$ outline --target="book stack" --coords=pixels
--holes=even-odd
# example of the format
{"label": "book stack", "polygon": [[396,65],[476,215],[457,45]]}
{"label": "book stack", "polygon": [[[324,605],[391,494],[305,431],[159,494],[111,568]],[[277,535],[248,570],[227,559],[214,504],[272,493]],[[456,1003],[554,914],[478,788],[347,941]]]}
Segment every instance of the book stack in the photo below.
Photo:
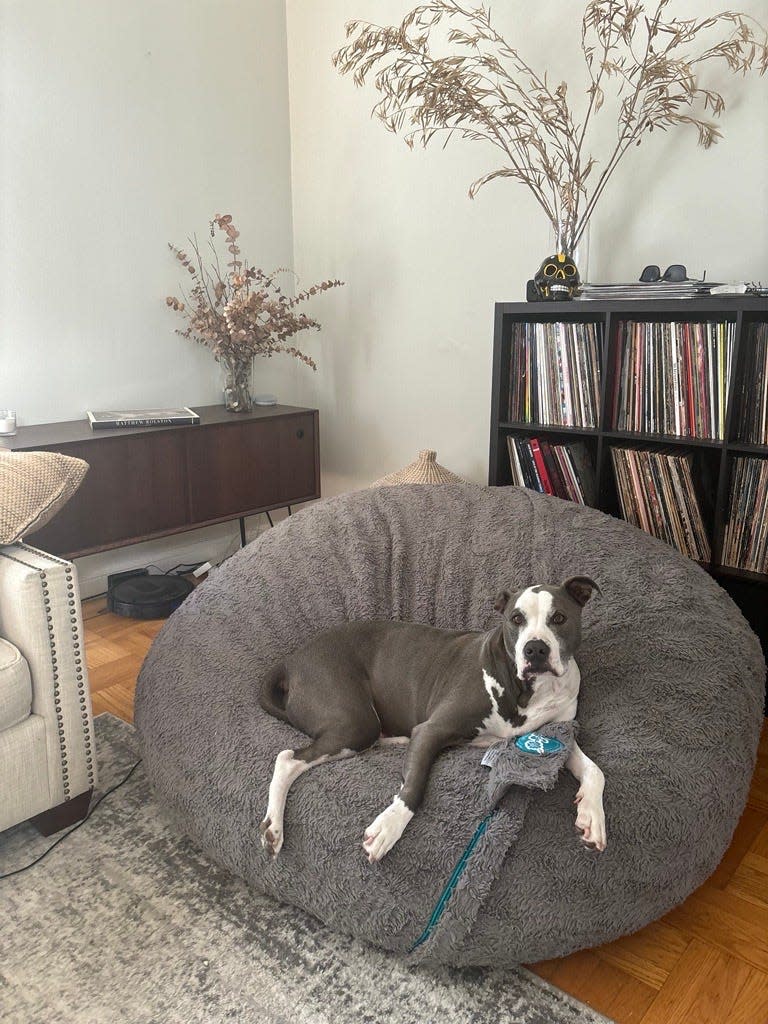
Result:
{"label": "book stack", "polygon": [[768,459],[759,459],[740,457],[734,459],[733,470],[731,480],[728,521],[726,526],[721,560],[723,564],[759,573],[768,573],[768,517],[764,514],[768,503]]}
{"label": "book stack", "polygon": [[737,435],[740,441],[760,445],[768,445],[768,323],[752,324],[744,360],[744,370],[741,377],[740,412],[740,420]]}
{"label": "book stack", "polygon": [[687,280],[679,282],[661,281],[655,282],[633,282],[606,284],[583,284],[578,299],[585,301],[601,301],[614,302],[620,300],[648,300],[665,301],[671,299],[692,299],[711,294],[712,283],[700,280]]}
{"label": "book stack", "polygon": [[612,461],[623,518],[648,533],[671,544],[690,558],[708,563],[711,556],[710,546],[693,484],[691,455],[620,448],[611,448]]}
{"label": "book stack", "polygon": [[582,504],[596,505],[596,493],[594,468],[584,443],[555,444],[536,438],[524,438],[508,436],[507,441],[513,484]]}
{"label": "book stack", "polygon": [[594,323],[515,323],[512,330],[509,379],[509,422],[538,423],[552,425],[595,428],[598,423],[600,383],[600,362],[601,326]]}
{"label": "book stack", "polygon": [[733,322],[627,322],[619,323],[619,358],[611,400],[613,429],[636,432],[723,440],[735,327]]}

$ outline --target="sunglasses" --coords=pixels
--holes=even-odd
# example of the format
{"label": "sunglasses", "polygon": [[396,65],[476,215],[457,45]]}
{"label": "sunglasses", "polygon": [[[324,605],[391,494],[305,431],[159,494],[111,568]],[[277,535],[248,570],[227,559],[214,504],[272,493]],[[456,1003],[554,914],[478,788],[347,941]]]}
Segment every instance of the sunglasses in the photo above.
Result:
{"label": "sunglasses", "polygon": [[688,280],[686,267],[684,265],[675,264],[668,266],[663,276],[658,265],[649,265],[644,268],[639,279],[642,283],[651,283],[661,281],[676,283],[682,282]]}

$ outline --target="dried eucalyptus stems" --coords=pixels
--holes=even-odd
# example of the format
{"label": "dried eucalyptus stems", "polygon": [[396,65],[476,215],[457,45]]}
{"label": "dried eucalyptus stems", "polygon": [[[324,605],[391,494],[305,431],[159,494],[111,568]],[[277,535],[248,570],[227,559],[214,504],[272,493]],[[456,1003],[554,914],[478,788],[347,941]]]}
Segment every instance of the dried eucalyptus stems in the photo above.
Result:
{"label": "dried eucalyptus stems", "polygon": [[[573,252],[616,166],[631,147],[640,145],[647,134],[687,123],[697,130],[699,144],[708,149],[722,135],[713,120],[726,108],[722,94],[699,84],[699,71],[706,65],[721,60],[733,74],[745,74],[754,68],[762,75],[768,67],[768,40],[764,29],[746,14],[729,11],[688,19],[673,18],[667,11],[673,0],[660,0],[653,6],[631,0],[588,0],[582,22],[581,39],[587,74],[583,110],[577,114],[570,104],[566,82],[551,83],[546,73],[539,74],[493,27],[489,9],[467,7],[456,0],[432,0],[415,7],[398,26],[383,27],[356,21],[347,24],[347,44],[334,55],[334,65],[362,86],[371,75],[381,98],[372,110],[392,132],[402,134],[409,146],[442,138],[444,144],[454,136],[487,141],[504,153],[504,164],[479,178],[469,187],[471,197],[487,182],[504,177],[520,181],[530,189],[559,237],[563,251]],[[613,150],[601,159],[589,150],[590,127],[610,92],[616,100],[617,134]],[[442,33],[452,51],[443,57],[432,52]]]}
{"label": "dried eucalyptus stems", "polygon": [[304,314],[295,312],[296,306],[317,294],[343,284],[340,280],[327,280],[300,291],[292,296],[284,293],[278,283],[281,274],[290,273],[284,267],[268,273],[248,264],[243,258],[237,241],[239,234],[229,214],[216,215],[209,226],[212,239],[217,229],[226,236],[230,257],[223,272],[214,243],[209,243],[213,260],[205,266],[196,238],[189,239],[194,258],[170,243],[169,248],[191,277],[189,297],[182,292],[182,299],[169,295],[166,304],[187,319],[188,327],[177,332],[185,338],[192,338],[210,349],[218,361],[248,361],[255,355],[271,356],[276,353],[288,353],[316,371],[316,364],[312,358],[288,343],[289,339],[307,329],[320,329],[320,323]]}

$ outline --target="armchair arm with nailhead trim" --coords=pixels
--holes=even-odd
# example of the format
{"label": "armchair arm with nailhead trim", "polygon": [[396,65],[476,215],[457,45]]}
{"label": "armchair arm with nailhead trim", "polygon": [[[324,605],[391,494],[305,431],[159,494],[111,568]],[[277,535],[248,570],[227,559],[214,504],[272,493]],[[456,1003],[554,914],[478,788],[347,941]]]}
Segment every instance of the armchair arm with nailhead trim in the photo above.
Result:
{"label": "armchair arm with nailhead trim", "polygon": [[74,565],[22,543],[0,547],[0,637],[4,642],[6,672],[0,662],[0,830],[33,817],[43,834],[49,834],[84,817],[96,779],[92,716],[85,655],[77,574]]}

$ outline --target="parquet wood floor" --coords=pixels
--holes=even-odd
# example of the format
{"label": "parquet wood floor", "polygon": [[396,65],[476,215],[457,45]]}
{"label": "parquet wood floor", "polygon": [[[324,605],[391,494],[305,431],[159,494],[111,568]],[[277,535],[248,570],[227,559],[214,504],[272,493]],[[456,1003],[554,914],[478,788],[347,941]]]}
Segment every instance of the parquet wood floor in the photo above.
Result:
{"label": "parquet wood floor", "polygon": [[[768,1024],[768,724],[763,731],[758,764],[747,805],[730,848],[714,875],[682,905],[638,933],[609,944],[560,959],[531,965],[537,974],[622,1024]],[[84,604],[86,643],[94,713],[108,711],[131,723],[133,716],[133,695],[137,673],[147,651],[163,622],[129,620],[106,612],[103,600],[90,600]]]}

